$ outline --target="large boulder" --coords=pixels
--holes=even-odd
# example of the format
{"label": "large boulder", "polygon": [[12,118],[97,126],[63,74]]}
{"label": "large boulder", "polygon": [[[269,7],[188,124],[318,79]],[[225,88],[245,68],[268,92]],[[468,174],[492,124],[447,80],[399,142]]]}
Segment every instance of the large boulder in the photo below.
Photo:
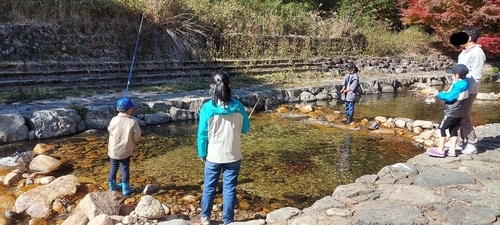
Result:
{"label": "large boulder", "polygon": [[56,109],[35,111],[31,116],[30,120],[34,127],[34,132],[37,139],[62,136],[66,135],[75,134],[78,132],[77,127],[81,120],[81,118],[75,110],[71,109],[58,108]]}
{"label": "large boulder", "polygon": [[29,135],[29,131],[27,126],[26,126],[24,117],[20,113],[16,112],[0,114],[0,143],[4,142],[19,141],[28,139]]}
{"label": "large boulder", "polygon": [[77,188],[80,184],[77,177],[73,175],[66,175],[56,179],[50,183],[46,185],[34,188],[24,193],[17,198],[14,206],[13,211],[17,213],[21,213],[25,212],[33,218],[44,218],[48,217],[51,213],[51,205],[54,200],[60,197],[68,195],[75,195]]}

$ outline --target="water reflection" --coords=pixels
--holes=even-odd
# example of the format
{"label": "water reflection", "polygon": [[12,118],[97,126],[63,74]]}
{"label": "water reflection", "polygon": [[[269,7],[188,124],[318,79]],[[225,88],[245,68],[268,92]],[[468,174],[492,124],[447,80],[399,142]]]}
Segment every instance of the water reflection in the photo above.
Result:
{"label": "water reflection", "polygon": [[351,136],[345,133],[341,136],[343,136],[343,140],[339,147],[337,152],[335,156],[337,163],[337,169],[341,183],[346,183],[342,181],[350,181],[349,176],[347,175],[349,175],[351,171],[350,166],[349,159],[351,148]]}
{"label": "water reflection", "polygon": [[[377,133],[364,129],[353,131],[339,129],[311,122],[305,117],[283,118],[277,113],[252,114],[250,133],[242,136],[243,159],[238,188],[252,195],[252,207],[270,208],[289,205],[300,208],[309,206],[318,199],[331,194],[338,185],[354,182],[357,177],[368,174],[375,174],[384,166],[405,161],[425,150],[416,146],[407,138],[390,134]],[[131,164],[131,184],[138,189],[149,183],[159,185],[164,192],[156,196],[169,205],[181,205],[177,200],[188,194],[200,196],[203,177],[203,163],[197,158],[196,141],[197,122],[192,121],[144,127],[142,140],[137,143]],[[59,175],[71,173],[77,176],[84,185],[92,185],[103,191],[107,191],[106,182],[108,169],[107,142],[108,134],[104,130],[84,133],[70,137],[48,139],[36,142],[21,142],[1,146],[1,152],[7,152],[11,156],[17,151],[31,149],[39,142],[56,145],[56,150],[49,154],[62,160],[65,166]],[[425,96],[418,97],[413,93],[400,93],[363,96],[356,108],[355,119],[372,118],[376,116],[401,117],[439,121],[442,115],[443,105],[438,102],[429,105],[425,103]],[[478,103],[482,107],[474,107],[472,120],[482,124],[500,121],[500,114],[496,113],[500,108],[498,103]],[[333,101],[326,104],[325,111],[344,110],[341,102]],[[0,169],[0,176],[4,175],[10,170]],[[177,196],[170,194],[173,189]]]}

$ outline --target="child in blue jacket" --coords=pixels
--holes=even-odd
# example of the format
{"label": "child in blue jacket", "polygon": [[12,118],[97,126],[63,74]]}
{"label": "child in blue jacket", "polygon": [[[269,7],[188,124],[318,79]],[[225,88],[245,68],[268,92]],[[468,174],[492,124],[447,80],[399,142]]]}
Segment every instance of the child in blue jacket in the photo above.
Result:
{"label": "child in blue jacket", "polygon": [[[462,64],[458,64],[450,69],[446,70],[447,73],[453,73],[453,83],[447,92],[438,92],[437,97],[445,102],[444,113],[444,117],[439,126],[440,131],[439,146],[438,148],[430,148],[427,152],[430,156],[439,157],[441,158],[447,156],[456,157],[456,147],[458,131],[463,116],[465,112],[465,103],[468,97],[468,84],[466,80],[466,76],[468,73],[468,68]],[[449,129],[451,146],[449,150],[445,151],[444,147],[446,139],[446,129]]]}

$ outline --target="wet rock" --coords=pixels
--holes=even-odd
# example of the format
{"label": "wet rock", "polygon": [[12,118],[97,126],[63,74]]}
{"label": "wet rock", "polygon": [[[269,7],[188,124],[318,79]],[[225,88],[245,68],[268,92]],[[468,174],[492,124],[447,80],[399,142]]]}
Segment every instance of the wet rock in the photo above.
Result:
{"label": "wet rock", "polygon": [[84,119],[86,128],[89,129],[98,129],[102,130],[107,128],[112,118],[117,115],[117,112],[114,106],[108,105],[102,105],[100,106],[92,106],[87,108],[88,110]]}
{"label": "wet rock", "polygon": [[29,132],[28,128],[25,124],[25,118],[19,112],[13,111],[9,113],[0,114],[0,142],[20,141],[28,139]]}
{"label": "wet rock", "polygon": [[142,194],[145,195],[149,195],[153,193],[155,193],[159,191],[159,187],[155,185],[151,184],[147,184],[143,190]]}
{"label": "wet rock", "polygon": [[313,107],[312,106],[308,104],[308,105],[303,106],[298,109],[303,113],[313,112],[311,111],[313,111]]}
{"label": "wet rock", "polygon": [[50,145],[42,143],[38,143],[33,149],[33,154],[41,154],[45,153],[54,149],[55,147],[54,145]]}
{"label": "wet rock", "polygon": [[44,172],[50,172],[56,170],[60,167],[61,163],[59,160],[49,156],[45,155],[37,155],[31,162],[29,166],[30,170],[32,170]]}
{"label": "wet rock", "polygon": [[22,170],[23,171],[29,170],[29,166],[31,162],[36,155],[29,151],[30,152],[25,152],[20,155],[21,156],[17,158],[17,164],[18,168]]}
{"label": "wet rock", "polygon": [[145,114],[144,119],[144,121],[146,125],[155,124],[161,124],[169,122],[171,120],[170,115],[164,112],[155,112],[157,113],[149,114]]}
{"label": "wet rock", "polygon": [[246,201],[247,200],[241,200],[243,201],[239,201],[238,204],[240,209],[243,210],[249,210],[251,208],[251,204]]}
{"label": "wet rock", "polygon": [[281,114],[287,113],[290,111],[285,107],[282,106],[278,108],[277,111],[277,112]]}
{"label": "wet rock", "polygon": [[17,169],[14,170],[7,174],[3,180],[4,185],[9,186],[15,185],[16,184],[23,178],[22,176],[23,172],[21,170]]}
{"label": "wet rock", "polygon": [[500,98],[499,94],[489,93],[478,93],[476,97],[477,99],[482,100],[498,100]]}
{"label": "wet rock", "polygon": [[185,109],[181,109],[176,107],[172,107],[170,110],[170,114],[172,122],[173,121],[179,121],[190,120],[194,119],[193,112]]}
{"label": "wet rock", "polygon": [[317,100],[316,96],[313,94],[307,91],[305,91],[301,93],[299,99],[302,102],[312,102]]}
{"label": "wet rock", "polygon": [[[7,194],[4,193],[0,194],[0,212],[4,213],[5,214],[7,213],[8,214],[14,205],[16,200],[15,196],[11,194]],[[3,215],[0,215],[0,218],[3,218]],[[9,219],[8,215],[4,215],[8,217]]]}
{"label": "wet rock", "polygon": [[377,121],[373,121],[369,123],[368,129],[373,130],[375,130],[379,128],[379,123],[381,122]]}

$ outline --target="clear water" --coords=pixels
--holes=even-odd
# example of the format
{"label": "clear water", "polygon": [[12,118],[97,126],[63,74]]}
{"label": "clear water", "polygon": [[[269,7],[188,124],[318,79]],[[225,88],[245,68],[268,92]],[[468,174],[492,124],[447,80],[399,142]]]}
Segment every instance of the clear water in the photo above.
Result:
{"label": "clear water", "polygon": [[[238,188],[250,199],[253,207],[270,208],[289,206],[301,208],[309,206],[316,200],[332,193],[339,184],[353,183],[356,178],[368,174],[375,174],[384,166],[405,161],[424,151],[422,147],[415,146],[409,138],[389,133],[374,132],[364,129],[353,131],[312,122],[304,116],[283,118],[279,113],[261,113],[252,115],[250,133],[243,136],[242,145],[244,153]],[[131,167],[131,182],[138,189],[149,183],[159,185],[163,191],[155,196],[163,202],[182,207],[178,200],[188,194],[200,196],[203,177],[203,164],[197,155],[196,142],[197,122],[182,122],[153,126],[143,127],[143,139],[136,145]],[[98,131],[91,133],[84,133],[69,137],[49,139],[35,142],[19,142],[1,146],[1,150],[12,153],[31,149],[39,142],[56,145],[56,150],[51,155],[62,160],[65,166],[60,170],[58,175],[71,173],[79,177],[81,183],[94,187],[86,190],[107,190],[108,159],[107,154],[107,131]],[[372,118],[376,116],[397,117],[430,120],[437,122],[442,118],[443,103],[438,100],[433,104],[425,104],[425,97],[409,92],[396,94],[382,94],[370,96],[364,96],[356,106],[355,119]],[[500,122],[499,106],[498,102],[478,102],[473,111],[472,121],[478,124]],[[323,113],[328,114],[336,110],[343,111],[343,103],[335,101],[323,108]],[[9,162],[0,167],[0,176],[4,175],[13,168],[11,159],[3,158]],[[482,85],[483,93],[487,88],[498,89],[498,85]],[[16,190],[2,187],[6,193]]]}

